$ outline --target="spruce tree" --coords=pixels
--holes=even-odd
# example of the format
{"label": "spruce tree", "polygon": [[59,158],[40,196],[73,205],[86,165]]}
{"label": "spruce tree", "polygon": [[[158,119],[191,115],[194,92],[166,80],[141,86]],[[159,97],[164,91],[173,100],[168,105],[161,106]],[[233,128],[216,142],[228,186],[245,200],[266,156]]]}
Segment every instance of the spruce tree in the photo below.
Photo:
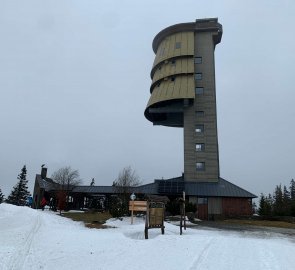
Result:
{"label": "spruce tree", "polygon": [[13,187],[13,189],[7,199],[7,202],[11,204],[18,205],[25,205],[28,197],[30,196],[30,192],[28,190],[28,185],[27,187],[28,181],[26,178],[27,170],[26,171],[26,166],[24,165],[20,173],[17,178],[19,180],[17,184]]}
{"label": "spruce tree", "polygon": [[259,215],[264,216],[266,215],[266,201],[265,197],[263,193],[261,193],[259,203],[259,207],[258,211]]}
{"label": "spruce tree", "polygon": [[283,191],[283,211],[285,216],[289,216],[290,214],[291,207],[290,192],[288,190],[286,186],[284,186]]}
{"label": "spruce tree", "polygon": [[3,201],[4,203],[4,196],[0,187],[0,205]]}
{"label": "spruce tree", "polygon": [[295,216],[295,182],[293,178],[290,183],[290,214],[293,216]]}
{"label": "spruce tree", "polygon": [[290,183],[290,198],[291,200],[295,200],[295,182],[293,178]]}
{"label": "spruce tree", "polygon": [[275,215],[280,216],[284,215],[283,206],[283,194],[281,186],[281,184],[276,186],[273,198],[274,198],[273,209],[273,214]]}

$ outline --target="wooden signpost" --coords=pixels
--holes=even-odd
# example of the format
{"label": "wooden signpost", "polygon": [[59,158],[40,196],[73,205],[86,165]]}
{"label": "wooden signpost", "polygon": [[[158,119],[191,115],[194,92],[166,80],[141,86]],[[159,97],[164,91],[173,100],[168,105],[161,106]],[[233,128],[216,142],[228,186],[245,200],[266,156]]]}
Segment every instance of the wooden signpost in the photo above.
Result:
{"label": "wooden signpost", "polygon": [[133,213],[137,211],[138,212],[146,212],[147,210],[147,201],[129,201],[129,211],[131,211],[131,224],[133,224]]}

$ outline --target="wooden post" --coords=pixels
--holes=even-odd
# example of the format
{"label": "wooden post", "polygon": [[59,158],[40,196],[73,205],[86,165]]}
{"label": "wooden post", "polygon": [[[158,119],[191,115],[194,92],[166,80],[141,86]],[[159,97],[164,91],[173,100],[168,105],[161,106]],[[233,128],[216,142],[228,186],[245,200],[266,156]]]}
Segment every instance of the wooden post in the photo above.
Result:
{"label": "wooden post", "polygon": [[149,220],[149,203],[147,203],[146,217],[145,224],[145,232],[144,230],[145,235],[145,239],[148,239],[148,234]]}
{"label": "wooden post", "polygon": [[132,203],[131,218],[131,224],[133,224],[133,219],[134,205],[134,201],[130,202]]}
{"label": "wooden post", "polygon": [[186,230],[186,217],[185,212],[186,214],[185,207],[185,191],[183,191],[183,208],[184,222],[184,230]]}

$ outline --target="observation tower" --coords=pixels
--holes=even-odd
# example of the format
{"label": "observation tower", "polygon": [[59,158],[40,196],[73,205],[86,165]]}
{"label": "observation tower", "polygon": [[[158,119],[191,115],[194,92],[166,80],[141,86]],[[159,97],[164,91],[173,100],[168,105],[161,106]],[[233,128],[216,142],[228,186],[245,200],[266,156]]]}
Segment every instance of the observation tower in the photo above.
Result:
{"label": "observation tower", "polygon": [[220,43],[222,35],[222,27],[217,18],[210,18],[208,19],[198,19],[194,22],[177,24],[164,29],[155,36],[152,46],[155,54],[155,58],[151,72],[151,77],[152,81],[150,89],[151,95],[144,113],[146,118],[155,125],[183,128],[184,134],[184,180],[192,182],[219,182],[219,162],[217,128],[216,95],[214,54],[215,46]]}

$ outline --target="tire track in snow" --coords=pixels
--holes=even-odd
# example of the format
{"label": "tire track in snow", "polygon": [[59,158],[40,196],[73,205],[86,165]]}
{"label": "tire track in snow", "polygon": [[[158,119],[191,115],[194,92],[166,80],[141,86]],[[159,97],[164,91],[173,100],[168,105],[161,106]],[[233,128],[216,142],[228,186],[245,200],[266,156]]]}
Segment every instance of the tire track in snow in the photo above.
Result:
{"label": "tire track in snow", "polygon": [[276,255],[265,245],[266,246],[262,246],[258,249],[259,253],[260,263],[260,267],[261,269],[270,270],[278,270],[282,269],[281,266],[276,258]]}
{"label": "tire track in snow", "polygon": [[214,239],[211,237],[205,244],[204,248],[202,250],[199,254],[199,255],[194,258],[193,262],[189,268],[191,270],[195,270],[199,269],[199,265],[207,258],[210,247]]}
{"label": "tire track in snow", "polygon": [[14,270],[19,270],[23,269],[23,267],[28,255],[29,255],[32,243],[36,234],[41,226],[40,217],[39,212],[36,218],[32,227],[27,234],[27,236],[24,242],[19,244],[21,244],[21,246],[20,250],[16,250],[17,253],[11,261],[12,261],[11,265],[9,268],[9,269]]}

